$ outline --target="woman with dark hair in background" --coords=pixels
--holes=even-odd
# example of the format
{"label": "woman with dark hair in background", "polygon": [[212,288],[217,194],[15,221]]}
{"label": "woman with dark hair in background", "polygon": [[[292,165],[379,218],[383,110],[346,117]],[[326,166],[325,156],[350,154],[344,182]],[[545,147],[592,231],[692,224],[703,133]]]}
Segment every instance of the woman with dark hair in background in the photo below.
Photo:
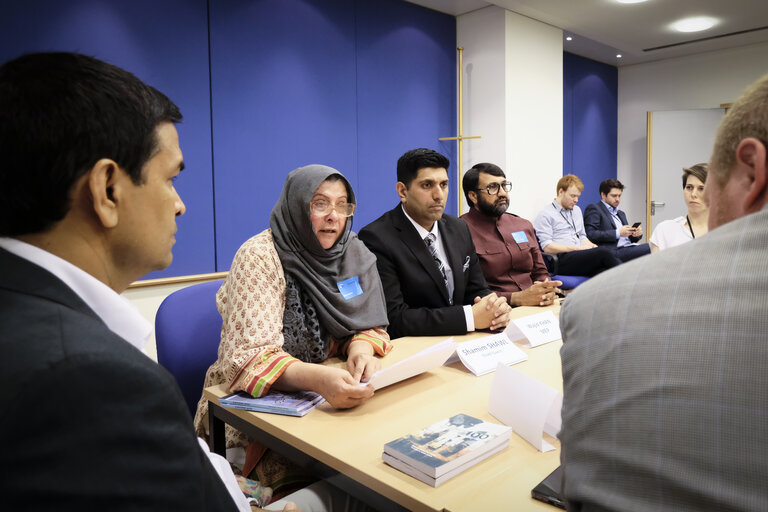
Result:
{"label": "woman with dark hair in background", "polygon": [[708,229],[709,208],[704,202],[703,192],[709,164],[701,163],[684,169],[682,177],[684,197],[688,210],[687,215],[663,221],[656,226],[649,241],[652,253],[684,243],[707,233]]}

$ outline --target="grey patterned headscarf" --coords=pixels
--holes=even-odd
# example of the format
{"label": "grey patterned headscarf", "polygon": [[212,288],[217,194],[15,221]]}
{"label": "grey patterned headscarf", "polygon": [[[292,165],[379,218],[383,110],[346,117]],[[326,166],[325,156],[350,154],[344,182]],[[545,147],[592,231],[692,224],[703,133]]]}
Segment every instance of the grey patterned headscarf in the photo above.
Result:
{"label": "grey patterned headscarf", "polygon": [[[293,170],[287,177],[281,195],[271,213],[270,224],[275,246],[286,274],[299,283],[303,291],[310,296],[315,305],[320,323],[336,340],[342,340],[361,330],[388,325],[384,295],[374,256],[351,230],[351,217],[347,222],[343,233],[337,242],[327,250],[322,248],[313,229],[310,217],[310,202],[320,184],[330,176],[335,174],[341,177],[347,188],[349,202],[355,202],[355,196],[346,178],[333,168],[321,165],[310,165]],[[357,276],[363,293],[346,301],[338,288],[337,283]]]}

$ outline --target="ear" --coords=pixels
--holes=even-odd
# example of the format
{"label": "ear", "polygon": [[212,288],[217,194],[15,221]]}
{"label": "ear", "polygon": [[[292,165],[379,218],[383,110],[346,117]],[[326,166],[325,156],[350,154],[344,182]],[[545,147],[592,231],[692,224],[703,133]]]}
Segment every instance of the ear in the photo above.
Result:
{"label": "ear", "polygon": [[396,190],[399,197],[400,197],[401,203],[405,202],[407,198],[407,189],[406,185],[402,182],[398,181],[396,184]]}
{"label": "ear", "polygon": [[117,189],[123,186],[120,182],[123,174],[116,162],[110,159],[101,159],[92,167],[88,177],[88,188],[93,201],[92,207],[96,216],[103,227],[108,228],[114,228],[118,222],[118,201],[115,199],[120,195]]}
{"label": "ear", "polygon": [[468,191],[467,195],[474,205],[477,205],[478,203],[478,197],[477,192],[473,191]]}
{"label": "ear", "polygon": [[768,201],[768,168],[766,146],[759,140],[751,136],[742,140],[736,148],[736,166],[744,173],[745,193],[743,205],[745,213],[753,213],[760,210]]}

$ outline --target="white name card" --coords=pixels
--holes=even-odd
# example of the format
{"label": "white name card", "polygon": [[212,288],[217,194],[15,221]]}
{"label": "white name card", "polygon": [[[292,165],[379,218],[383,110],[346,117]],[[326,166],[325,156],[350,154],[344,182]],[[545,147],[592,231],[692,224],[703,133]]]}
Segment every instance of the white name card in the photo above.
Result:
{"label": "white name card", "polygon": [[490,414],[512,429],[541,452],[552,451],[554,447],[543,438],[544,431],[556,438],[561,427],[562,394],[550,387],[510,367],[499,365],[492,383],[488,409]]}
{"label": "white name card", "polygon": [[527,339],[530,346],[534,347],[560,339],[562,337],[559,326],[559,322],[551,310],[541,313],[527,316],[514,320],[508,324],[505,333],[511,341],[515,341]]}
{"label": "white name card", "polygon": [[479,376],[494,371],[498,364],[511,365],[528,359],[527,355],[519,348],[503,333],[496,334],[456,344],[456,351],[461,361],[474,375]]}

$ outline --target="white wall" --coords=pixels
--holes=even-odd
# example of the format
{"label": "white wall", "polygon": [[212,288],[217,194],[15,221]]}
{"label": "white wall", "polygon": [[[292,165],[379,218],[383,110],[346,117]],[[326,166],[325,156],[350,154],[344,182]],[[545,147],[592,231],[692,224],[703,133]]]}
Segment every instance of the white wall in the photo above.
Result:
{"label": "white wall", "polygon": [[562,30],[507,11],[506,70],[506,108],[507,146],[505,171],[513,183],[510,200],[510,211],[532,221],[545,205],[549,204],[555,195],[556,182],[563,176],[563,65]]}
{"label": "white wall", "polygon": [[618,77],[618,149],[617,153],[618,179],[627,187],[622,197],[622,208],[630,218],[645,219],[646,210],[646,111],[716,108],[721,104],[735,101],[748,85],[768,72],[768,42],[742,47],[619,68]]}
{"label": "white wall", "polygon": [[563,84],[562,31],[495,6],[491,6],[457,17],[457,43],[464,48],[464,135],[480,135],[483,139],[464,141],[464,170],[479,162],[492,162],[503,168],[513,185],[510,200],[510,211],[532,220],[541,208],[552,199],[555,183],[562,175]]}

